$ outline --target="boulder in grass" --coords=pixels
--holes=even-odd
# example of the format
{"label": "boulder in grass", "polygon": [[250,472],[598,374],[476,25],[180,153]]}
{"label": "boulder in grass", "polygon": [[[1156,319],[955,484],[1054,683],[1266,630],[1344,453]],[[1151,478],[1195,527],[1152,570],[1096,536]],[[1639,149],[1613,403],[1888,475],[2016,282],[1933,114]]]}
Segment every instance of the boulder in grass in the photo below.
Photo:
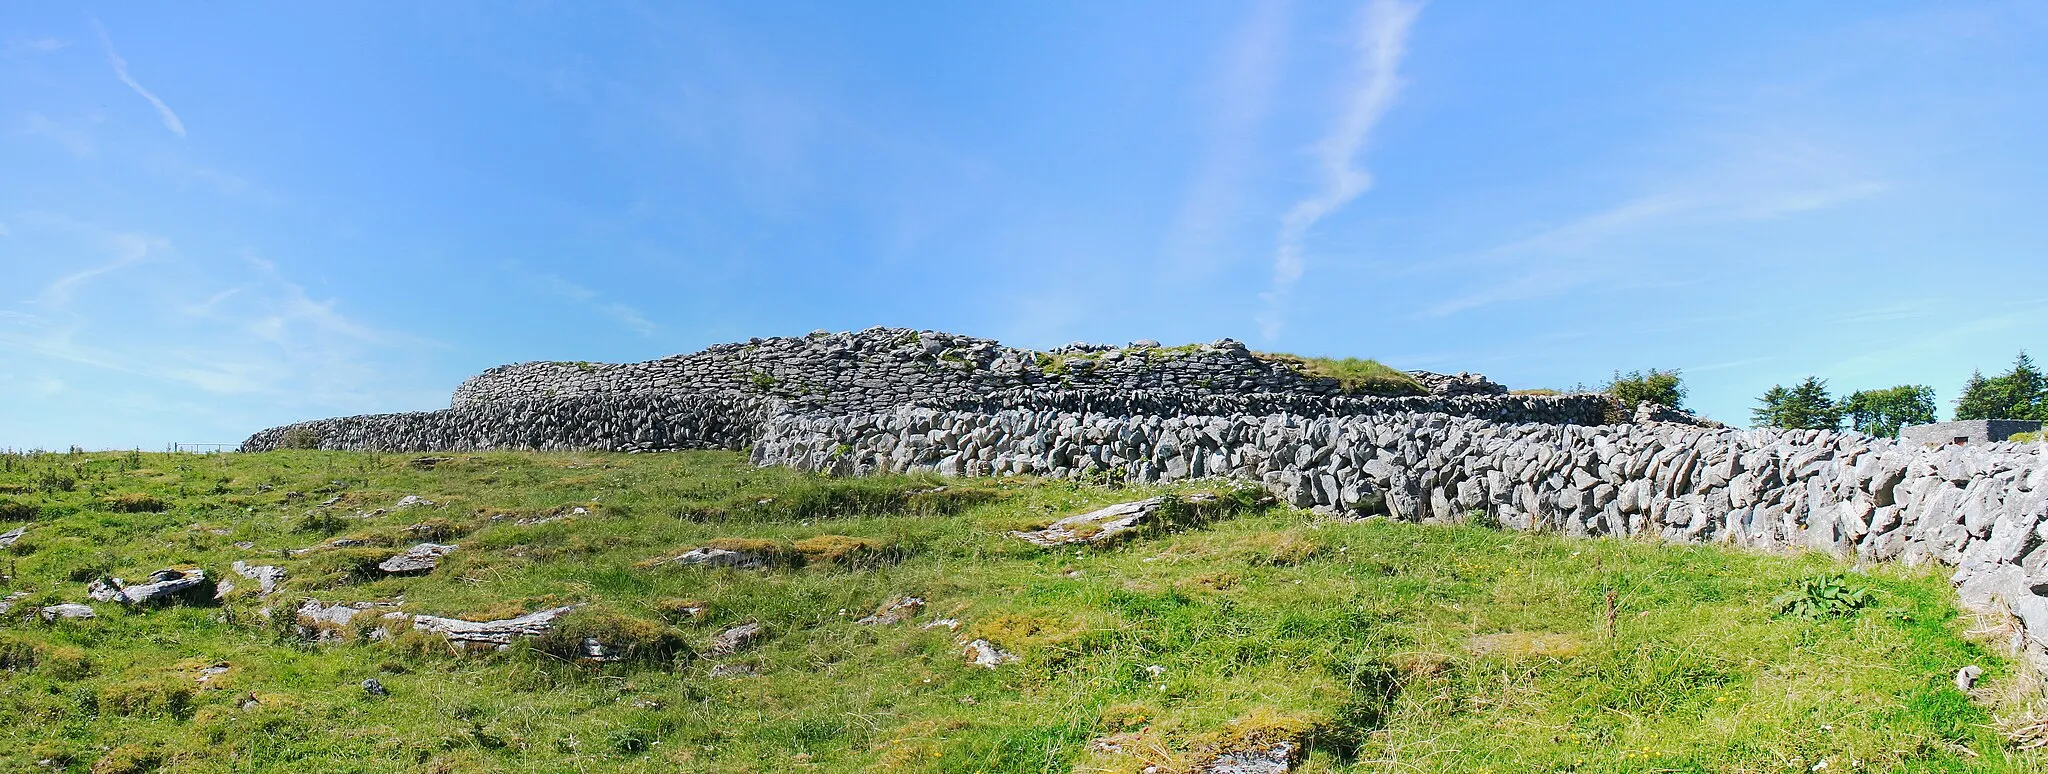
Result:
{"label": "boulder in grass", "polygon": [[1104,546],[1149,528],[1163,525],[1178,516],[1184,505],[1208,503],[1217,499],[1214,495],[1198,493],[1182,498],[1164,496],[1112,505],[1093,511],[1064,518],[1038,530],[1011,532],[1012,536],[1040,546],[1051,547],[1076,544]]}
{"label": "boulder in grass", "polygon": [[926,605],[925,600],[912,596],[903,596],[887,603],[875,613],[855,621],[856,624],[869,625],[892,625],[906,622],[914,618]]}
{"label": "boulder in grass", "polygon": [[413,626],[417,630],[444,635],[451,643],[472,646],[508,647],[514,638],[539,636],[551,630],[556,620],[577,609],[579,605],[569,605],[539,611],[512,618],[481,622],[424,615],[413,615]]}
{"label": "boulder in grass", "polygon": [[238,575],[258,582],[260,595],[268,595],[274,592],[279,584],[288,576],[285,568],[269,565],[250,565],[243,561],[238,560],[232,563],[232,568]]}
{"label": "boulder in grass", "polygon": [[672,558],[656,563],[660,564],[672,564],[684,566],[741,569],[760,569],[769,566],[769,557],[755,552],[739,551],[713,547],[701,547],[692,549]]}
{"label": "boulder in grass", "polygon": [[64,603],[40,608],[40,616],[46,621],[53,621],[61,619],[73,619],[77,620],[92,619],[96,617],[96,612],[89,606],[77,603]]}
{"label": "boulder in grass", "polygon": [[104,578],[89,585],[87,592],[89,599],[137,606],[203,602],[212,596],[214,585],[200,568],[182,570],[164,569],[151,574],[149,582],[130,586],[118,578]]}
{"label": "boulder in grass", "polygon": [[758,623],[748,623],[729,628],[714,636],[707,650],[708,655],[719,656],[730,655],[749,648],[766,636],[765,627]]}
{"label": "boulder in grass", "polygon": [[990,669],[994,669],[1002,665],[1019,661],[1019,656],[999,648],[986,639],[977,639],[966,643],[963,648],[963,655],[970,664]]}
{"label": "boulder in grass", "polygon": [[459,545],[446,544],[422,543],[409,548],[405,552],[387,559],[378,565],[378,569],[388,574],[398,575],[427,573],[437,567],[441,558],[459,548]]}
{"label": "boulder in grass", "polygon": [[25,535],[27,528],[25,525],[5,532],[0,534],[0,548],[9,547]]}
{"label": "boulder in grass", "polygon": [[1296,751],[1295,745],[1288,741],[1280,741],[1261,748],[1231,752],[1219,755],[1201,770],[1206,774],[1285,774],[1293,769]]}

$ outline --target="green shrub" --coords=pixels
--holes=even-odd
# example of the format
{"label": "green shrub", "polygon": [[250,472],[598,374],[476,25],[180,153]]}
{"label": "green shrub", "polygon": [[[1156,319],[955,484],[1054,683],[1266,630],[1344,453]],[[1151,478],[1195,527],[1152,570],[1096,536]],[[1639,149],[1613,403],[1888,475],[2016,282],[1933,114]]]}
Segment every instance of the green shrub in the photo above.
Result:
{"label": "green shrub", "polygon": [[12,636],[0,635],[0,671],[24,671],[34,668],[41,658],[43,649],[34,643]]}
{"label": "green shrub", "polygon": [[1652,368],[1646,371],[1636,371],[1625,374],[1616,370],[1611,380],[1601,391],[1621,403],[1626,410],[1631,411],[1641,402],[1650,402],[1676,409],[1681,408],[1686,391],[1678,370],[1661,370]]}
{"label": "green shrub", "polygon": [[279,447],[283,449],[297,449],[308,450],[320,448],[323,439],[316,430],[306,427],[295,427],[285,430],[279,442]]}
{"label": "green shrub", "polygon": [[2044,436],[2048,434],[2037,430],[2037,432],[2028,432],[2016,433],[2010,436],[2007,440],[2015,442],[2021,442],[2025,443],[2040,442],[2044,440]]}
{"label": "green shrub", "polygon": [[1804,579],[1794,588],[1772,599],[1771,606],[1778,615],[1815,619],[1847,617],[1874,603],[1875,597],[1867,586],[1851,581],[1841,574]]}

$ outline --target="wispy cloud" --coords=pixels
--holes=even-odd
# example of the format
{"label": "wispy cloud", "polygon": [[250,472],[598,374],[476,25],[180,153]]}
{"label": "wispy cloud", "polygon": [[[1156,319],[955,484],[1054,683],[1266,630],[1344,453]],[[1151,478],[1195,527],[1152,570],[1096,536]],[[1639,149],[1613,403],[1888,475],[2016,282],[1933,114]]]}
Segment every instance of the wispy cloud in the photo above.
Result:
{"label": "wispy cloud", "polygon": [[1391,107],[1403,84],[1398,68],[1407,51],[1407,37],[1422,6],[1393,0],[1374,0],[1367,6],[1357,46],[1360,57],[1358,77],[1348,92],[1346,108],[1333,132],[1317,145],[1316,154],[1324,186],[1317,193],[1296,203],[1283,217],[1278,236],[1270,289],[1261,295],[1266,308],[1256,319],[1266,340],[1276,339],[1285,322],[1286,305],[1305,268],[1303,253],[1305,238],[1313,226],[1371,188],[1372,175],[1357,162],[1376,125]]}
{"label": "wispy cloud", "polygon": [[1772,220],[1837,207],[1889,191],[1888,183],[1866,180],[1828,186],[1780,188],[1770,187],[1712,188],[1712,193],[1699,193],[1688,187],[1641,196],[1468,257],[1437,262],[1430,267],[1439,271],[1454,267],[1478,267],[1484,269],[1464,274],[1501,277],[1423,309],[1422,317],[1443,317],[1500,303],[1552,296],[1609,277],[1631,262],[1629,256],[1608,255],[1601,251],[1620,239],[1664,229],[1746,221]]}
{"label": "wispy cloud", "polygon": [[659,327],[638,310],[630,305],[606,300],[596,291],[553,274],[526,270],[514,263],[512,268],[529,276],[554,294],[581,304],[644,336],[651,336]]}
{"label": "wispy cloud", "polygon": [[36,297],[37,304],[47,307],[62,307],[70,303],[75,290],[92,280],[151,259],[152,251],[167,248],[168,242],[160,237],[129,233],[107,235],[106,241],[116,255],[114,259],[103,264],[64,275],[47,285]]}
{"label": "wispy cloud", "polygon": [[126,60],[119,55],[103,25],[95,19],[94,24],[109,60],[119,80],[145,99],[157,110],[166,128],[181,138],[186,137],[186,130],[182,121],[166,103],[136,81],[130,74]]}
{"label": "wispy cloud", "polygon": [[7,56],[36,55],[52,53],[69,45],[69,41],[45,36],[46,37],[23,38],[9,39],[4,46],[4,50]]}
{"label": "wispy cloud", "polygon": [[1269,110],[1271,94],[1287,47],[1288,4],[1282,0],[1267,0],[1256,5],[1225,51],[1213,87],[1215,102],[1214,123],[1207,148],[1166,247],[1181,272],[1207,264],[1211,250],[1228,227],[1257,145],[1257,132]]}

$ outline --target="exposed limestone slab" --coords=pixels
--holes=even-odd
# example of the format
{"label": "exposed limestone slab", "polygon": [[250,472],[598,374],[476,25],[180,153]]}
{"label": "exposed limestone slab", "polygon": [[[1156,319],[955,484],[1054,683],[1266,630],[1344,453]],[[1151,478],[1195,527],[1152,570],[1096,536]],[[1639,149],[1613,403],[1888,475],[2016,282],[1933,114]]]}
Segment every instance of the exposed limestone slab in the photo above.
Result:
{"label": "exposed limestone slab", "polygon": [[713,637],[706,652],[713,656],[731,655],[751,647],[766,636],[765,627],[756,621],[728,628]]}
{"label": "exposed limestone slab", "polygon": [[1040,530],[1011,532],[1012,536],[1040,546],[1050,547],[1083,543],[1098,546],[1108,545],[1149,527],[1162,526],[1162,514],[1176,505],[1212,502],[1216,499],[1214,495],[1199,493],[1179,499],[1162,496],[1112,505],[1093,511],[1063,518]]}
{"label": "exposed limestone slab", "polygon": [[8,547],[17,542],[20,538],[24,536],[27,530],[27,526],[25,525],[0,534],[0,548]]}
{"label": "exposed limestone slab", "polygon": [[251,565],[241,560],[237,560],[230,565],[235,573],[245,578],[257,581],[260,594],[266,596],[275,592],[278,585],[288,577],[288,573],[284,568],[271,565]]}
{"label": "exposed limestone slab", "polygon": [[62,603],[41,608],[39,612],[43,620],[52,621],[63,619],[83,620],[96,618],[96,612],[89,606],[77,603]]}
{"label": "exposed limestone slab", "polygon": [[686,566],[740,569],[759,569],[767,567],[770,563],[768,557],[754,552],[738,551],[712,547],[701,547],[692,549],[672,558],[655,562],[653,564],[671,564]]}
{"label": "exposed limestone slab", "polygon": [[514,638],[538,636],[550,630],[557,619],[577,609],[579,605],[568,605],[539,611],[512,618],[479,622],[425,615],[412,615],[413,627],[418,630],[444,635],[452,642],[472,645],[507,646]]}
{"label": "exposed limestone slab", "polygon": [[855,624],[868,625],[892,625],[906,622],[914,618],[926,605],[926,600],[913,596],[905,596],[894,599],[885,604],[873,614],[856,620]]}
{"label": "exposed limestone slab", "polygon": [[995,669],[1002,665],[1016,662],[1021,659],[1015,654],[997,647],[986,639],[976,639],[963,644],[963,655],[969,664],[990,669]]}
{"label": "exposed limestone slab", "polygon": [[1226,753],[1218,756],[1201,770],[1206,774],[1285,774],[1293,769],[1296,758],[1296,746],[1291,741],[1281,741],[1262,748]]}
{"label": "exposed limestone slab", "polygon": [[386,573],[397,575],[426,573],[436,568],[443,557],[459,548],[458,545],[446,544],[422,543],[414,546],[402,553],[385,560],[378,565],[378,569]]}
{"label": "exposed limestone slab", "polygon": [[164,569],[151,574],[149,582],[130,586],[118,578],[104,578],[88,585],[87,596],[96,601],[115,602],[127,605],[152,605],[199,602],[211,596],[213,586],[202,569]]}

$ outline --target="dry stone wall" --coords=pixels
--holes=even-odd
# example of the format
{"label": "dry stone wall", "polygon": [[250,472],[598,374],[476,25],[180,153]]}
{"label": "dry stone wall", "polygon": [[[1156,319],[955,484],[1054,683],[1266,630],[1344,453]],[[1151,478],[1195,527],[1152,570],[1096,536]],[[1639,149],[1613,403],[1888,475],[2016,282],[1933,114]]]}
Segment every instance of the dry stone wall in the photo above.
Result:
{"label": "dry stone wall", "polygon": [[[1003,391],[1058,390],[1112,393],[1142,390],[1194,395],[1277,393],[1332,396],[1342,392],[1336,380],[1305,376],[1277,361],[1256,357],[1243,344],[1226,338],[1210,344],[1165,348],[1147,341],[1124,348],[1075,344],[1048,353],[1005,346],[991,340],[930,331],[874,328],[863,331],[761,339],[714,346],[697,353],[631,364],[536,362],[496,367],[469,379],[456,389],[451,405],[458,408],[504,401],[652,392],[742,392],[780,398],[795,410],[839,413],[887,409],[911,404],[941,407],[973,403]],[[1504,388],[1472,374],[1416,374],[1437,396],[1505,394]]]}
{"label": "dry stone wall", "polygon": [[243,442],[243,451],[264,451],[294,447],[365,451],[588,450],[639,452],[691,449],[741,449],[751,442],[768,416],[785,409],[780,402],[762,396],[728,393],[651,393],[508,400],[435,411],[356,416],[308,421],[264,430]]}
{"label": "dry stone wall", "polygon": [[1929,448],[1851,433],[1713,428],[1671,423],[1605,425],[1513,423],[1427,412],[1308,417],[1285,413],[1261,415],[1111,415],[1020,409],[980,412],[904,408],[889,412],[834,416],[785,414],[771,418],[752,450],[754,462],[844,475],[921,471],[953,475],[1032,475],[1148,483],[1221,476],[1261,481],[1281,499],[1296,506],[1417,521],[1483,519],[1508,528],[1553,530],[1572,535],[1644,536],[1675,542],[1717,542],[1762,549],[1814,549],[1859,559],[1951,564],[1966,601],[1981,608],[2003,603],[2033,632],[2048,632],[2048,463],[2038,445],[2002,444]]}

